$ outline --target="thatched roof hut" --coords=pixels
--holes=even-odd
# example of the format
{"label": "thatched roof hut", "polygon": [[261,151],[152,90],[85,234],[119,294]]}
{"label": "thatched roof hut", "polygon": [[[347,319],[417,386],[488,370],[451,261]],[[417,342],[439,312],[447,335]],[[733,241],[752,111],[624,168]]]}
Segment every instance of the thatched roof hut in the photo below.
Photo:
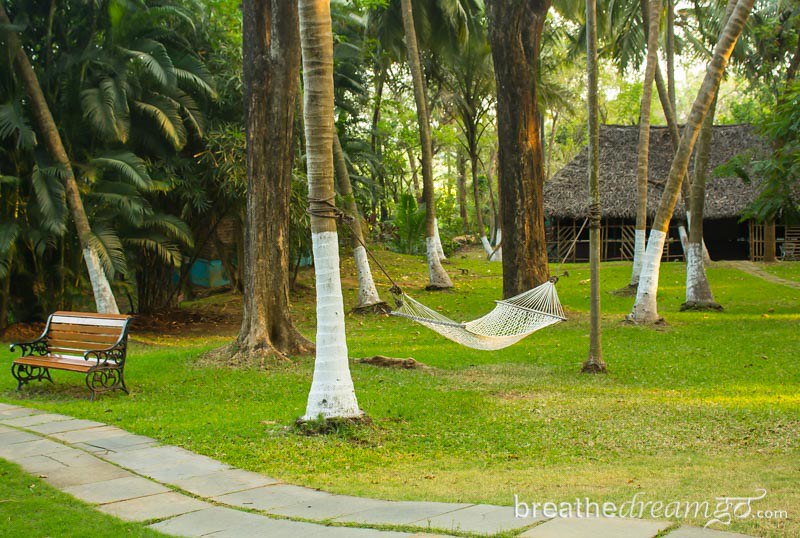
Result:
{"label": "thatched roof hut", "polygon": [[[600,131],[600,175],[602,211],[605,218],[635,219],[637,199],[636,178],[638,126],[602,125]],[[755,133],[749,124],[714,126],[706,194],[705,219],[736,218],[757,195],[757,186],[744,183],[739,177],[715,178],[710,173],[718,166],[727,162],[730,158],[751,148],[766,149],[765,142]],[[580,153],[545,184],[544,193],[545,214],[549,217],[583,220],[588,212],[587,148]],[[651,127],[649,163],[648,216],[654,217],[672,161],[673,150],[668,127]],[[678,203],[675,211],[677,216],[683,216],[683,204]]]}

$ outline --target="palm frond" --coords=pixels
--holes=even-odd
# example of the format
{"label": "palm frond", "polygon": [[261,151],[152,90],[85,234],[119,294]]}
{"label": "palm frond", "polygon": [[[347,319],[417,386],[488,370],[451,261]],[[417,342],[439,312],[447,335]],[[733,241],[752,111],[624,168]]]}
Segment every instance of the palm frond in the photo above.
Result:
{"label": "palm frond", "polygon": [[0,105],[0,139],[4,139],[16,137],[16,149],[32,149],[36,144],[36,136],[23,114],[22,109],[18,101],[12,101]]}
{"label": "palm frond", "polygon": [[218,96],[215,86],[213,77],[204,64],[197,56],[187,53],[173,58],[174,71],[179,85],[186,91],[195,90],[199,91],[212,99],[216,99]]}
{"label": "palm frond", "polygon": [[164,137],[176,150],[180,150],[185,146],[187,138],[187,134],[181,117],[178,109],[174,103],[162,96],[153,95],[148,97],[148,101],[134,101],[134,108],[142,114],[154,121]]}
{"label": "palm frond", "polygon": [[130,151],[117,151],[115,152],[110,152],[95,158],[90,161],[95,166],[108,169],[114,172],[114,175],[144,191],[152,189],[152,182],[144,161]]}
{"label": "palm frond", "polygon": [[60,176],[64,173],[57,166],[42,167],[37,164],[33,169],[31,176],[31,181],[37,204],[43,217],[42,224],[47,230],[58,236],[62,235],[66,230],[66,223],[68,212],[64,186]]}
{"label": "palm frond", "polygon": [[111,227],[103,223],[95,223],[92,227],[92,231],[89,237],[89,244],[91,248],[97,252],[99,259],[104,271],[110,280],[114,277],[115,272],[119,272],[123,274],[127,274],[127,261],[122,243],[116,231]]}

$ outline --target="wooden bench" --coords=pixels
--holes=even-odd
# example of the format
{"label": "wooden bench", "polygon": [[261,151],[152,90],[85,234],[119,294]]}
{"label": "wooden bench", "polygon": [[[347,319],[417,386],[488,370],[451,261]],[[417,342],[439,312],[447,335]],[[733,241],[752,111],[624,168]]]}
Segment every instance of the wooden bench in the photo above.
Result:
{"label": "wooden bench", "polygon": [[96,394],[119,389],[128,393],[124,378],[124,370],[127,346],[127,330],[131,316],[121,315],[60,311],[50,315],[43,333],[38,339],[31,342],[11,344],[11,352],[17,347],[21,347],[21,357],[13,361],[12,374],[18,382],[17,391],[32,380],[52,380],[49,370],[53,369],[85,373],[86,386],[91,390],[91,401],[95,399]]}

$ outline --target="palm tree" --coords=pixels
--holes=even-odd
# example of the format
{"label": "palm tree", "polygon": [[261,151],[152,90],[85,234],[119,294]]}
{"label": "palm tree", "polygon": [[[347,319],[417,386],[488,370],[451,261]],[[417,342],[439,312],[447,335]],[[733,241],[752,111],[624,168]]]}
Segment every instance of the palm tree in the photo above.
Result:
{"label": "palm tree", "polygon": [[601,220],[599,170],[599,115],[598,90],[597,20],[596,0],[586,0],[586,24],[588,87],[587,95],[588,105],[588,134],[590,213],[590,343],[588,356],[582,367],[582,373],[601,373],[607,371],[602,356],[600,317],[600,270],[601,248]]}
{"label": "palm tree", "polygon": [[640,109],[639,126],[639,136],[637,150],[637,203],[633,267],[629,288],[635,288],[638,284],[645,249],[647,220],[647,197],[649,174],[650,118],[653,85],[658,59],[658,34],[661,10],[661,0],[650,0],[646,19],[647,23],[647,56]]}
{"label": "palm tree", "polygon": [[680,145],[671,164],[669,175],[656,213],[643,262],[635,304],[629,317],[633,321],[643,323],[654,322],[660,319],[657,309],[657,297],[660,263],[671,217],[680,194],[681,184],[686,174],[691,156],[702,125],[714,99],[727,64],[737,40],[741,34],[748,16],[754,4],[754,0],[738,0],[734,9],[716,45],[702,84],[694,103],[682,135]]}
{"label": "palm tree", "polygon": [[484,31],[480,28],[472,31],[466,44],[449,51],[445,56],[443,81],[450,94],[450,102],[457,122],[464,138],[464,145],[470,162],[474,200],[476,211],[475,217],[481,242],[488,256],[492,254],[493,249],[487,237],[482,212],[478,174],[478,166],[480,147],[480,141],[485,129],[484,120],[492,104],[490,97],[493,89],[493,74],[490,49]]}
{"label": "palm tree", "polygon": [[[119,310],[109,282],[102,265],[97,250],[97,241],[93,235],[78,187],[72,166],[36,75],[24,51],[19,45],[16,35],[10,34],[11,43],[9,48],[14,56],[14,67],[29,97],[31,110],[43,140],[52,158],[61,167],[66,197],[76,229],[91,282],[97,310],[101,313],[119,314]],[[4,7],[0,4],[0,23],[7,25],[11,24]]]}
{"label": "palm tree", "polygon": [[304,419],[344,417],[349,418],[361,415],[350,373],[344,321],[344,308],[339,268],[338,237],[333,202],[335,198],[334,183],[333,142],[335,136],[334,119],[333,46],[330,0],[298,0],[303,72],[304,98],[304,118],[313,250],[315,265],[317,308],[317,328],[315,369]]}
{"label": "palm tree", "polygon": [[362,217],[355,199],[345,156],[339,137],[334,135],[333,144],[333,156],[335,171],[335,175],[338,180],[339,193],[344,202],[346,210],[352,220],[350,226],[353,237],[353,251],[358,277],[359,286],[358,293],[358,301],[355,309],[360,311],[373,310],[383,312],[387,311],[386,303],[382,301],[375,286],[365,246],[365,241],[361,226]]}
{"label": "palm tree", "polygon": [[503,296],[509,297],[535,287],[548,279],[548,270],[542,193],[545,176],[541,126],[537,87],[541,37],[551,0],[492,0],[486,3],[497,91],[497,124],[499,143],[499,171],[498,176],[503,238]]}
{"label": "palm tree", "polygon": [[412,79],[417,112],[420,142],[422,147],[422,162],[423,194],[426,210],[426,227],[425,231],[426,251],[429,274],[429,280],[428,289],[444,289],[453,287],[452,282],[442,265],[439,250],[436,239],[437,229],[433,172],[433,154],[430,130],[427,99],[414,21],[413,9],[411,0],[401,0],[402,19],[406,37],[406,46],[408,61]]}

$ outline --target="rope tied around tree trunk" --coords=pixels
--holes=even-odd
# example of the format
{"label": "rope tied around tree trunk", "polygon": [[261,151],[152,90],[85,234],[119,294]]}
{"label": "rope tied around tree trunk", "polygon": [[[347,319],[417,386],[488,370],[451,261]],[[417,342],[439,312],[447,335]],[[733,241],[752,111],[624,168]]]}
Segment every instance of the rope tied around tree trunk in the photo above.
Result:
{"label": "rope tied around tree trunk", "polygon": [[404,294],[400,287],[374,255],[359,235],[355,233],[352,225],[355,221],[357,217],[349,214],[339,208],[335,203],[335,194],[327,198],[313,198],[309,197],[309,207],[307,211],[310,215],[322,218],[328,218],[335,219],[349,228],[352,235],[363,248],[369,257],[373,260],[380,270],[392,284],[389,290],[395,300],[397,307],[402,306],[403,302],[402,298]]}
{"label": "rope tied around tree trunk", "polygon": [[588,209],[588,214],[587,218],[590,222],[590,228],[599,228],[601,223],[602,216],[600,202],[592,202]]}

